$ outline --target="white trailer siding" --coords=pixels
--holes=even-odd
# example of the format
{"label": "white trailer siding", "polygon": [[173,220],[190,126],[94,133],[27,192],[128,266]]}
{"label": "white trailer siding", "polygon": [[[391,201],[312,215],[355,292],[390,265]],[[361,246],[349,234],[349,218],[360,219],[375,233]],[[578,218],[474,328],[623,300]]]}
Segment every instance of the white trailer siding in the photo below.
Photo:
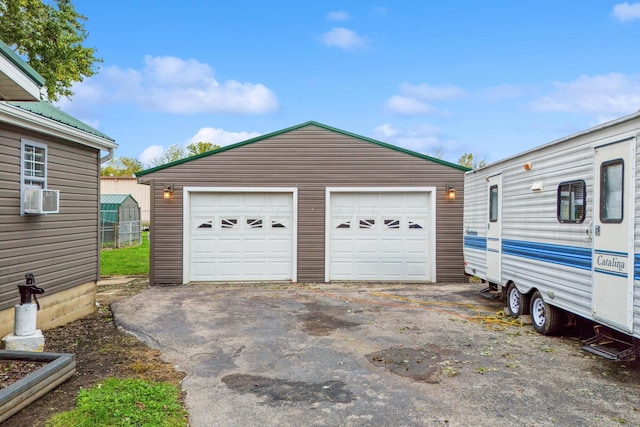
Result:
{"label": "white trailer siding", "polygon": [[[634,245],[635,249],[634,258],[634,310],[634,323],[633,328],[635,337],[640,337],[640,155],[636,155],[635,194],[635,198],[636,202],[635,209]],[[636,137],[636,145],[640,144],[640,137]],[[636,151],[640,154],[640,149]]]}
{"label": "white trailer siding", "polygon": [[[632,138],[640,133],[640,112],[621,119],[523,153],[466,174],[465,179],[464,216],[464,256],[466,273],[486,280],[487,256],[486,245],[489,210],[489,197],[488,182],[490,177],[501,175],[500,188],[500,279],[498,285],[506,287],[513,282],[522,294],[529,294],[534,290],[540,291],[546,303],[592,320],[593,298],[593,230],[594,214],[598,215],[598,208],[594,206],[594,182],[599,176],[595,168],[594,151],[596,147]],[[585,219],[578,223],[561,223],[558,219],[558,188],[561,183],[583,181],[586,188]],[[633,306],[634,336],[640,336],[640,224],[640,182],[636,171],[634,180],[636,202],[634,223],[635,254],[633,258],[635,280]],[[640,161],[637,157],[632,167],[640,172]]]}

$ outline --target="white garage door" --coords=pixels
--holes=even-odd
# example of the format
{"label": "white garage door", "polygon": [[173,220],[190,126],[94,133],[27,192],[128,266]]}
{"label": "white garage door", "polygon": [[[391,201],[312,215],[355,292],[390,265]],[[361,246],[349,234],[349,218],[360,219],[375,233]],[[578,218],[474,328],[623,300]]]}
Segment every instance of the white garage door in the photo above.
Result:
{"label": "white garage door", "polygon": [[427,281],[431,280],[430,243],[431,221],[429,192],[335,192],[330,194],[330,223],[328,228],[330,241],[329,258],[329,280]]}
{"label": "white garage door", "polygon": [[293,278],[293,193],[197,193],[190,193],[190,281],[289,280]]}

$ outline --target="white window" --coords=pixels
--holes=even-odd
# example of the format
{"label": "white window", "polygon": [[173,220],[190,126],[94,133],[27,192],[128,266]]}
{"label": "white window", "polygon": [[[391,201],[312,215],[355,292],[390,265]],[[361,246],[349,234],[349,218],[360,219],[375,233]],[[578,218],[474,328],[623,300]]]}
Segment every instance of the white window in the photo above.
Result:
{"label": "white window", "polygon": [[24,216],[24,200],[26,188],[34,188],[47,189],[47,145],[27,140],[22,140],[21,149],[21,187],[20,214]]}

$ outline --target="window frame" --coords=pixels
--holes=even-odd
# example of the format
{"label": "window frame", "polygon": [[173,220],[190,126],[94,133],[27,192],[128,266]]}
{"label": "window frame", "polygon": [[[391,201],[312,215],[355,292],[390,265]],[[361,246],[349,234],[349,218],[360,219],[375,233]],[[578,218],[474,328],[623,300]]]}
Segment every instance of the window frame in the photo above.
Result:
{"label": "window frame", "polygon": [[[625,170],[625,164],[624,159],[620,158],[603,162],[600,164],[599,185],[600,198],[599,202],[599,219],[602,224],[621,224],[624,220],[624,216],[625,188],[624,184]],[[606,186],[604,177],[605,171],[607,168],[615,165],[620,165],[621,169],[620,173],[621,177],[620,188],[621,193],[620,202],[620,217],[615,219],[610,219],[605,217],[604,212],[606,196]]]}
{"label": "window frame", "polygon": [[[47,189],[48,173],[48,147],[46,144],[26,139],[22,139],[21,142],[20,167],[20,215],[23,216],[27,215],[24,210],[25,196],[25,189],[30,188],[34,188]],[[44,151],[43,156],[43,177],[26,175],[26,169],[25,165],[27,161],[27,147],[33,147],[33,149],[41,149]],[[29,161],[35,163],[35,158]]]}
{"label": "window frame", "polygon": [[[586,218],[587,206],[587,197],[586,182],[583,180],[573,180],[559,183],[557,189],[557,219],[559,223],[580,224],[584,222]],[[578,184],[582,185],[582,213],[580,219],[565,219],[561,218],[562,186],[569,186],[568,190],[570,195],[572,192],[573,186]],[[569,209],[571,212],[571,204]]]}
{"label": "window frame", "polygon": [[[493,223],[498,222],[499,214],[499,187],[497,184],[489,186],[489,213],[488,211],[489,218],[489,222]],[[495,210],[493,208],[495,203]],[[495,218],[493,215],[495,212]]]}

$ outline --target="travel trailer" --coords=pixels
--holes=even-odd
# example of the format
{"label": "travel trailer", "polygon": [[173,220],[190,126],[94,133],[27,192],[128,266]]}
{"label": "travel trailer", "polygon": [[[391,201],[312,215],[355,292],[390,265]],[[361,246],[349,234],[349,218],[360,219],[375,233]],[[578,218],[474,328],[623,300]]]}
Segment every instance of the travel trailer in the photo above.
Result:
{"label": "travel trailer", "polygon": [[465,273],[483,279],[492,295],[506,297],[508,313],[515,317],[530,313],[534,329],[543,334],[553,334],[563,325],[576,321],[578,316],[595,322],[595,336],[584,342],[583,349],[613,360],[631,360],[640,354],[640,192],[640,167],[638,141],[640,134],[640,111],[466,173],[464,189],[464,253]]}

